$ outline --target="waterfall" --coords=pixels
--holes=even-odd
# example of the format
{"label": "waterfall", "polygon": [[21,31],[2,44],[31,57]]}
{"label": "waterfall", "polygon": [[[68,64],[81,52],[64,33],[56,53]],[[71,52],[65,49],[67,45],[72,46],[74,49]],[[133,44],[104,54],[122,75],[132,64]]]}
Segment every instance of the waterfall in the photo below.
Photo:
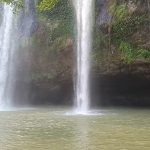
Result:
{"label": "waterfall", "polygon": [[13,6],[5,4],[1,5],[2,9],[2,12],[0,12],[2,15],[2,20],[0,24],[0,109],[4,109],[9,107],[13,107],[20,104],[17,103],[22,103],[22,101],[26,101],[27,99],[27,92],[29,88],[28,86],[29,84],[29,59],[30,61],[29,54],[29,49],[30,45],[29,38],[31,36],[35,29],[36,25],[36,15],[35,6],[35,2],[30,0],[24,0],[24,8],[19,11],[20,12],[14,13],[13,12]]}
{"label": "waterfall", "polygon": [[77,31],[76,40],[77,45],[76,43],[77,63],[77,68],[76,72],[77,72],[75,83],[75,98],[76,112],[79,113],[83,114],[88,112],[90,105],[90,61],[90,54],[92,47],[92,38],[93,22],[94,2],[94,0],[74,0],[73,2],[74,4],[76,16]]}
{"label": "waterfall", "polygon": [[5,99],[5,94],[7,86],[7,84],[9,73],[9,64],[11,49],[11,36],[12,32],[13,16],[12,8],[8,5],[4,4],[3,9],[3,16],[1,25],[0,30],[0,106],[2,106],[6,104],[7,103]]}

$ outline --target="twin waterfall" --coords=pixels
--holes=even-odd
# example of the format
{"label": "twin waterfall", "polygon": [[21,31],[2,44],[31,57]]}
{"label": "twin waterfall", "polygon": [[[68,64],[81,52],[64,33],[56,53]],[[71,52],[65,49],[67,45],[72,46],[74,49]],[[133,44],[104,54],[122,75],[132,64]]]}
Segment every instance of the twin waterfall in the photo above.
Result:
{"label": "twin waterfall", "polygon": [[[19,59],[15,56],[17,56],[16,49],[18,49],[20,42],[20,37],[19,31],[21,34],[30,36],[31,28],[32,28],[33,20],[35,13],[32,9],[33,1],[25,0],[25,11],[22,10],[18,15],[14,14],[11,6],[5,4],[1,6],[2,20],[0,26],[0,107],[2,108],[5,106],[12,105],[13,101],[12,94],[15,88],[16,73],[15,74],[16,66],[14,59]],[[76,61],[77,67],[76,71],[75,92],[75,102],[76,112],[80,114],[85,114],[88,112],[90,104],[90,54],[92,47],[92,40],[93,24],[94,4],[94,0],[73,0],[74,8],[75,8],[77,32],[76,37],[76,51],[77,57]],[[19,21],[21,22],[19,26],[15,21],[19,19],[19,15],[21,16]],[[28,16],[22,15],[27,11]],[[16,28],[17,25],[17,30]]]}
{"label": "twin waterfall", "polygon": [[92,47],[92,36],[93,24],[94,4],[94,0],[73,0],[76,14],[77,33],[76,38],[77,61],[77,68],[76,72],[77,72],[75,84],[75,97],[76,113],[80,114],[84,114],[88,113],[89,108],[90,104],[90,60],[90,54]]}

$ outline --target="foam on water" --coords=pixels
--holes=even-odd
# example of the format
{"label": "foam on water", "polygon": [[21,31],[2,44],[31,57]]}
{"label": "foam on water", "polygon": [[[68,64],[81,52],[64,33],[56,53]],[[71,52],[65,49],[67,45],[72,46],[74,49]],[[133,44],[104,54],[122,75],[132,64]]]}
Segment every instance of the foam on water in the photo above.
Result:
{"label": "foam on water", "polygon": [[105,113],[101,111],[97,110],[92,110],[84,112],[85,111],[78,111],[74,110],[76,111],[72,111],[65,113],[65,115],[70,116],[95,116],[100,115],[98,116],[103,115],[105,114]]}

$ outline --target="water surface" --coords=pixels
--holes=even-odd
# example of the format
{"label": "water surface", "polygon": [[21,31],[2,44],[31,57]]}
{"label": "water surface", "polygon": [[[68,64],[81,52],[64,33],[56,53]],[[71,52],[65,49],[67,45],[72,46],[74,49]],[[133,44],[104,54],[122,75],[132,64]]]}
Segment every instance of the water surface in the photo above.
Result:
{"label": "water surface", "polygon": [[64,115],[70,110],[64,109],[55,109],[50,108],[48,109],[42,109],[24,110],[14,111],[0,112],[0,150],[150,150],[150,110],[130,109],[117,109],[102,110],[103,115],[90,115],[86,116],[82,115]]}

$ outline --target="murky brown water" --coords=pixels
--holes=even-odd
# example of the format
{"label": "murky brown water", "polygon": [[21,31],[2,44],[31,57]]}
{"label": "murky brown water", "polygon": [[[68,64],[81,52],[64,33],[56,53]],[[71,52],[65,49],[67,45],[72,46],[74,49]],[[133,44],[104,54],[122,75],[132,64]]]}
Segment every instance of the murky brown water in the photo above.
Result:
{"label": "murky brown water", "polygon": [[4,112],[0,112],[0,150],[150,150],[150,110],[120,109],[114,109],[106,110],[102,111],[103,115],[80,116],[68,115],[64,115],[68,110],[52,109],[40,109],[21,111]]}

